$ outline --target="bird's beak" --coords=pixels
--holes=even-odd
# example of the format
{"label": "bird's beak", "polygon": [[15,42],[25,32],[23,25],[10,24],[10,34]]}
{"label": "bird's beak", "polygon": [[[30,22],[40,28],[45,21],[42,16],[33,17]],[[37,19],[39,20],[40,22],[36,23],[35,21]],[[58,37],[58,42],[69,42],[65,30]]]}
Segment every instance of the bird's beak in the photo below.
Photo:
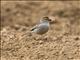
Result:
{"label": "bird's beak", "polygon": [[49,20],[51,24],[57,23],[56,22],[56,20],[50,20],[52,19]]}

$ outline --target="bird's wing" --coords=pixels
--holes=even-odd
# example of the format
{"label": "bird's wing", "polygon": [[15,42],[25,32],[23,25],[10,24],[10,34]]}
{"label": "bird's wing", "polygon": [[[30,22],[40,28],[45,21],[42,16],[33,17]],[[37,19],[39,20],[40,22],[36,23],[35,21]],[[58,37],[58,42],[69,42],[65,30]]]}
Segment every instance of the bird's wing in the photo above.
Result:
{"label": "bird's wing", "polygon": [[32,31],[37,28],[38,28],[38,25],[34,26],[31,30]]}
{"label": "bird's wing", "polygon": [[37,28],[38,28],[41,23],[39,21],[33,28],[32,27],[30,31],[32,31]]}

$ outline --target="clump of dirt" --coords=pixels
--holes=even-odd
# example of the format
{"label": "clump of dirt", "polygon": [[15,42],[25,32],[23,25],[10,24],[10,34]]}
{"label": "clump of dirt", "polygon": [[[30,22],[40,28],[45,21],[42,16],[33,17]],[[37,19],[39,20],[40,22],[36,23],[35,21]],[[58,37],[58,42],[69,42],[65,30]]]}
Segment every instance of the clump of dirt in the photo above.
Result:
{"label": "clump of dirt", "polygon": [[[80,60],[80,15],[80,2],[78,1],[21,1],[1,1],[1,31],[0,37],[1,35],[1,60]],[[51,25],[49,30],[46,34],[42,35],[39,35],[31,32],[30,30],[39,20],[39,19],[43,17],[44,16],[55,17],[55,19],[56,23],[52,24]]]}

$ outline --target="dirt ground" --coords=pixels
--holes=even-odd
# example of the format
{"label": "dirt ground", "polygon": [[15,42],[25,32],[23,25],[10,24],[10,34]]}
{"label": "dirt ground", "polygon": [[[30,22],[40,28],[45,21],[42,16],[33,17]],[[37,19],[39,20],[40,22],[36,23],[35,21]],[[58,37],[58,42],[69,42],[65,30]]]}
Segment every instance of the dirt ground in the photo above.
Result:
{"label": "dirt ground", "polygon": [[[80,1],[2,1],[1,4],[1,30],[0,28],[1,34],[0,33],[1,38],[1,60],[80,60]],[[31,28],[38,22],[39,22],[40,18],[44,17],[42,16],[48,16],[52,18],[55,17],[56,19],[54,24],[51,24],[49,31],[46,34],[42,35],[35,34],[30,31]]]}

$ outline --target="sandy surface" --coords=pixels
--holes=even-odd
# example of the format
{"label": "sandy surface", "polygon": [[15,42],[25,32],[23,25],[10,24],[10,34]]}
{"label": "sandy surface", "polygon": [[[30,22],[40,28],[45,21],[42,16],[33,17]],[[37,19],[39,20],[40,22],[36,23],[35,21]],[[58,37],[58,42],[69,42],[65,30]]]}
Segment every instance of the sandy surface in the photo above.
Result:
{"label": "sandy surface", "polygon": [[[2,1],[1,4],[1,31],[0,37],[1,35],[1,60],[80,60],[80,1],[44,1],[46,2],[36,1],[32,2],[26,1],[21,2],[17,1]],[[45,34],[40,36],[40,35],[35,34],[30,31],[31,27],[33,27],[39,20],[39,19],[44,16],[55,17],[56,19],[56,23],[52,24],[51,23],[50,30]]]}

